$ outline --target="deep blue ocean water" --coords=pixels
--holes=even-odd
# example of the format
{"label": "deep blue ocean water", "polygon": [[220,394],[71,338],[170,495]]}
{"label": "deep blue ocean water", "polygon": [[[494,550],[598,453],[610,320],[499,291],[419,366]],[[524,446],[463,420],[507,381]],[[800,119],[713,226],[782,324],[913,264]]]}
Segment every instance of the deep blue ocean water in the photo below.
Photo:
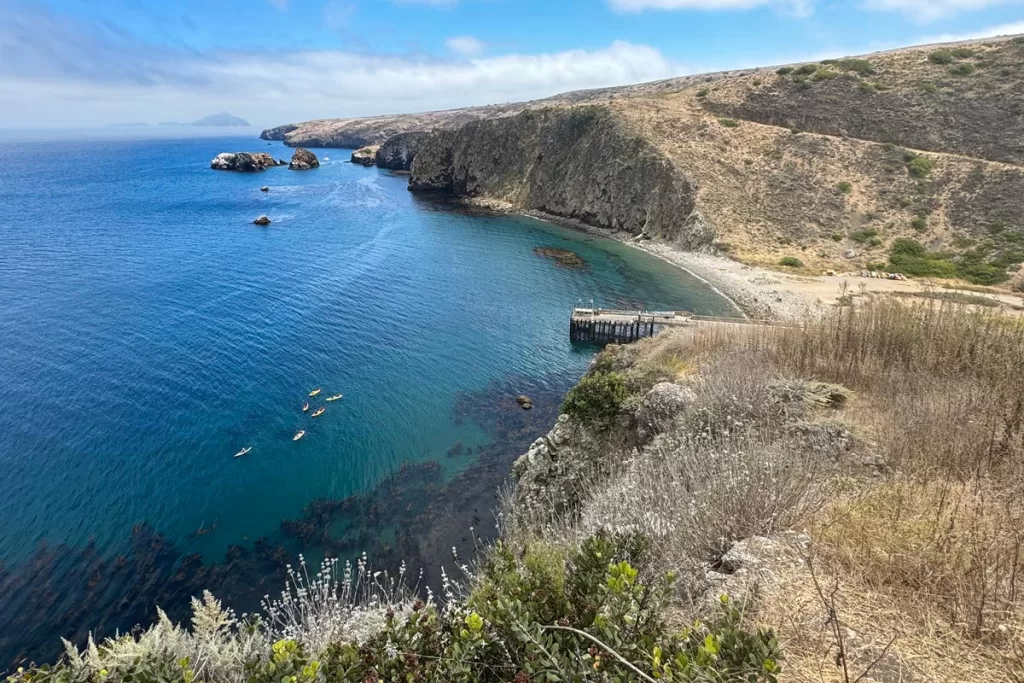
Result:
{"label": "deep blue ocean water", "polygon": [[[594,349],[573,348],[568,339],[568,311],[580,299],[610,306],[689,309],[708,314],[729,314],[731,305],[680,270],[623,245],[527,218],[467,215],[408,193],[407,178],[347,163],[348,151],[316,149],[323,166],[301,173],[278,167],[254,175],[211,171],[208,161],[220,151],[268,151],[287,159],[290,149],[248,139],[0,143],[0,481],[0,667],[21,655],[47,657],[61,634],[80,638],[89,627],[107,633],[147,619],[155,600],[175,611],[203,584],[244,604],[281,585],[275,571],[286,557],[367,551],[434,565],[471,524],[488,529],[493,492],[517,451],[549,428],[562,395],[586,369]],[[537,245],[572,249],[589,263],[585,270],[570,270],[532,252]],[[536,396],[537,408],[527,415],[512,400],[520,391]],[[300,410],[306,400],[328,410],[316,420]],[[274,220],[266,229],[250,223],[263,212]],[[246,445],[253,451],[241,459],[231,457]]]}

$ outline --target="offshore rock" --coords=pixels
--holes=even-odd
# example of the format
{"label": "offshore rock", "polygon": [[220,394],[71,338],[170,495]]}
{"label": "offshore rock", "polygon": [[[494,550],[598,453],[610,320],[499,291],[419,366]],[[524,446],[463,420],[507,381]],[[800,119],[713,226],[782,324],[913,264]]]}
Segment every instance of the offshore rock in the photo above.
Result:
{"label": "offshore rock", "polygon": [[532,409],[533,405],[532,399],[525,395],[518,395],[515,399],[519,406],[525,410],[529,410]]}
{"label": "offshore rock", "polygon": [[430,135],[430,133],[421,131],[415,131],[399,134],[390,138],[377,149],[375,156],[376,165],[381,168],[406,171],[410,170],[416,155]]}
{"label": "offshore rock", "polygon": [[269,217],[263,214],[252,222],[256,225],[265,226],[271,223]]}
{"label": "offshore rock", "polygon": [[237,153],[220,153],[210,162],[211,169],[247,172],[256,172],[265,170],[266,168],[279,165],[272,155],[263,152],[257,153],[241,152]]}
{"label": "offshore rock", "polygon": [[304,148],[297,148],[293,154],[289,166],[289,170],[307,170],[319,167],[320,163],[315,154]]}
{"label": "offshore rock", "polygon": [[377,147],[373,146],[366,146],[354,151],[351,156],[351,162],[357,164],[368,167],[375,165]]}

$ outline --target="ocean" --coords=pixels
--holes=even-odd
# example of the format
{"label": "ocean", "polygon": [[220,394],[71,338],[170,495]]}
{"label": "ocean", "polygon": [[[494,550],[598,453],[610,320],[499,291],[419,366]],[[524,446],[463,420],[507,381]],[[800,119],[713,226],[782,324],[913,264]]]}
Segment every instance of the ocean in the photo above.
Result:
{"label": "ocean", "polygon": [[[553,424],[561,398],[586,369],[595,349],[570,345],[567,317],[576,303],[730,314],[733,307],[706,285],[658,259],[618,243],[524,217],[474,215],[407,192],[407,177],[347,163],[346,150],[314,149],[323,166],[299,173],[280,166],[255,175],[212,171],[208,161],[222,151],[264,151],[288,159],[291,149],[242,137],[205,139],[0,142],[0,452],[0,663],[56,657],[61,636],[81,641],[90,630],[102,637],[152,620],[157,603],[176,619],[186,618],[189,597],[207,588],[242,613],[283,587],[281,572],[301,551],[312,564],[325,555],[354,557],[364,552],[382,566],[424,567],[428,583],[455,546],[464,554],[494,531],[495,492],[514,458]],[[570,249],[587,262],[574,270],[533,252],[537,246]],[[532,396],[535,409],[523,412],[513,400],[518,393]],[[263,212],[274,222],[266,228],[251,224]]]}

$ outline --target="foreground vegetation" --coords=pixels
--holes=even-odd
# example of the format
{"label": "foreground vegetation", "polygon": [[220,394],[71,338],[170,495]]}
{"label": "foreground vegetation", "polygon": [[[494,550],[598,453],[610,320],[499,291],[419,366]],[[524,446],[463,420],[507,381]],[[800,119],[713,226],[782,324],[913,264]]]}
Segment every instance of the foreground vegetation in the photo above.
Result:
{"label": "foreground vegetation", "polygon": [[[710,326],[680,330],[601,353],[587,377],[567,396],[560,424],[516,465],[518,484],[505,495],[499,517],[503,539],[445,583],[444,596],[421,595],[361,562],[349,569],[332,562],[311,578],[299,567],[288,590],[257,614],[237,618],[208,595],[197,601],[190,631],[162,617],[149,630],[74,649],[55,665],[13,673],[12,681],[546,681],[686,681],[865,680],[1024,681],[1024,382],[1024,327],[1017,321],[939,301],[909,306],[881,301],[857,310],[842,308],[803,328]],[[737,540],[762,538],[736,559]]]}

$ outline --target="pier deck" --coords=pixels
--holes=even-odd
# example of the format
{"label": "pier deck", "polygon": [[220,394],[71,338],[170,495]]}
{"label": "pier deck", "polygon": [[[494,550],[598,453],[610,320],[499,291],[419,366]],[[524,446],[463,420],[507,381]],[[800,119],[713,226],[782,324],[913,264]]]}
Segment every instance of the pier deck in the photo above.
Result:
{"label": "pier deck", "polygon": [[573,308],[570,320],[570,338],[572,342],[605,344],[610,343],[629,343],[645,337],[652,337],[666,328],[689,326],[700,324],[749,325],[769,325],[773,322],[741,318],[701,316],[685,311],[640,311],[612,310],[596,308]]}

